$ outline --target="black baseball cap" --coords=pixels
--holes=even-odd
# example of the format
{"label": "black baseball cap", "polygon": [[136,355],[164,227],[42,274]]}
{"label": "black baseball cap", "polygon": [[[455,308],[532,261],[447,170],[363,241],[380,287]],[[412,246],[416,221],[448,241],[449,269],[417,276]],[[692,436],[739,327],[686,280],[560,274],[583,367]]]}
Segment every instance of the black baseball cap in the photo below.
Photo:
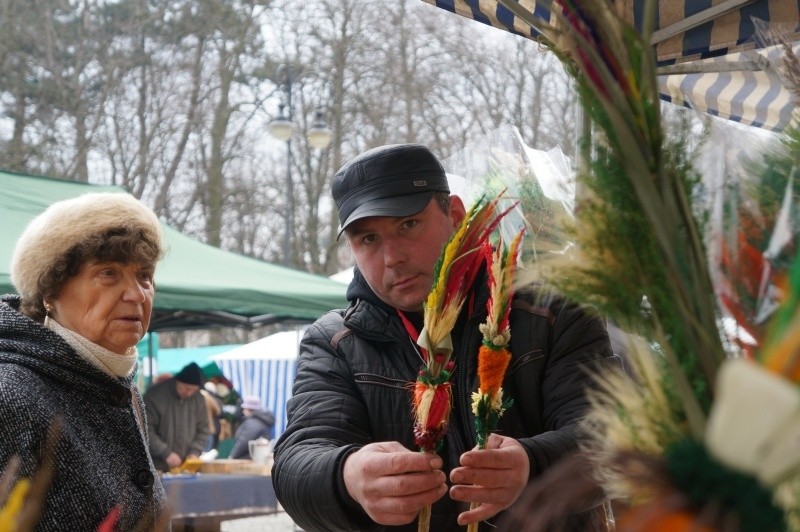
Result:
{"label": "black baseball cap", "polygon": [[333,177],[332,194],[338,210],[340,222],[339,236],[348,225],[360,219],[373,216],[405,217],[418,213],[428,205],[435,192],[450,192],[444,168],[427,146],[416,144],[394,144],[372,149],[348,161]]}

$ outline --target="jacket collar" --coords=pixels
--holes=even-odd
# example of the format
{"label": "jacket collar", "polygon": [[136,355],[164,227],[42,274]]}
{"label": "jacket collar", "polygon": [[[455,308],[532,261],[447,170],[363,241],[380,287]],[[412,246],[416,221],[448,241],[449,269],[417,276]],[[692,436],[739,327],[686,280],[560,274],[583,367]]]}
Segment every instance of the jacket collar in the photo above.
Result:
{"label": "jacket collar", "polygon": [[61,382],[74,386],[94,395],[100,400],[113,402],[113,398],[131,387],[133,382],[133,375],[117,379],[111,377],[82,359],[61,336],[19,312],[21,297],[14,295],[4,295],[0,301],[0,361],[12,363],[27,367],[40,374]]}
{"label": "jacket collar", "polygon": [[348,300],[352,304],[359,300],[364,300],[375,306],[380,308],[387,313],[394,313],[394,308],[382,301],[373,291],[356,265],[353,269],[353,277],[347,289],[346,296]]}
{"label": "jacket collar", "polygon": [[[350,305],[345,314],[345,325],[351,329],[373,337],[385,337],[406,334],[402,324],[399,319],[395,309],[378,298],[369,286],[356,265],[353,278],[348,288],[347,295]],[[477,276],[472,290],[475,295],[472,301],[472,309],[470,317],[486,316],[486,303],[489,294],[485,274],[482,270]],[[466,304],[459,322],[464,318],[463,314],[467,311]]]}

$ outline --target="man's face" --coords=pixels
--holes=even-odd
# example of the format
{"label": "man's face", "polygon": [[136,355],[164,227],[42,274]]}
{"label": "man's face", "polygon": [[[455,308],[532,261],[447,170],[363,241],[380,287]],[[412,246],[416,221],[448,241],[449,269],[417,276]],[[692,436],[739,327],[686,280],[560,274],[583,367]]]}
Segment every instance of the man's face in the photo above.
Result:
{"label": "man's face", "polygon": [[181,399],[186,399],[190,397],[195,394],[199,390],[199,386],[179,381],[175,381],[177,393]]}
{"label": "man's face", "polygon": [[450,196],[450,215],[444,213],[434,198],[423,211],[409,217],[368,217],[352,223],[346,230],[347,237],[359,268],[371,288],[381,300],[399,310],[417,312],[422,310],[422,306],[433,284],[434,268],[444,246],[465,215],[464,203],[456,196]]}

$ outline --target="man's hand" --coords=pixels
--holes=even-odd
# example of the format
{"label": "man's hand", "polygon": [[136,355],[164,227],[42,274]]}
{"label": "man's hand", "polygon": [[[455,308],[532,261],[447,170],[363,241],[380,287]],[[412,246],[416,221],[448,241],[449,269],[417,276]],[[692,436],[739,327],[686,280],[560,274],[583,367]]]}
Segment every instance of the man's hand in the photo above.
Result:
{"label": "man's hand", "polygon": [[490,518],[513,504],[524,490],[527,484],[530,470],[530,465],[527,452],[518,441],[512,438],[491,434],[488,440],[486,449],[469,451],[461,455],[460,462],[461,466],[452,470],[449,476],[453,485],[450,489],[450,497],[455,500],[481,503],[476,509],[461,513],[457,519],[460,526]]}
{"label": "man's hand", "polygon": [[179,466],[183,463],[180,457],[176,452],[172,452],[166,457],[165,461],[170,468],[174,468]]}
{"label": "man's hand", "polygon": [[347,490],[351,497],[359,503],[373,521],[385,525],[399,525],[411,523],[416,517],[420,509],[432,504],[447,492],[446,475],[441,469],[443,460],[437,456],[408,450],[397,442],[380,442],[367,445],[347,457],[344,466],[344,480]]}

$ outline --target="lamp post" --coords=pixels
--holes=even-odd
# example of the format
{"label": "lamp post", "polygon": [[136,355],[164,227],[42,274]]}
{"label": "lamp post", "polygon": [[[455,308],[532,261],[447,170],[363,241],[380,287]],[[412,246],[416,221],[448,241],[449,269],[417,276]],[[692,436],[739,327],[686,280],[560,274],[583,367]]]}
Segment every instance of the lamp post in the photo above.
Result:
{"label": "lamp post", "polygon": [[[286,178],[288,207],[285,212],[285,217],[284,221],[283,262],[285,266],[290,266],[291,244],[291,237],[293,233],[294,209],[294,190],[292,172],[292,146],[291,142],[294,127],[293,118],[292,95],[293,84],[295,80],[294,71],[290,65],[278,71],[283,73],[283,80],[281,84],[281,89],[284,94],[285,103],[280,103],[278,116],[269,123],[268,128],[271,135],[278,140],[286,142],[287,150],[287,165]],[[323,109],[319,105],[316,110],[314,123],[307,133],[307,139],[310,146],[316,149],[325,149],[330,143],[332,134],[325,123]]]}

